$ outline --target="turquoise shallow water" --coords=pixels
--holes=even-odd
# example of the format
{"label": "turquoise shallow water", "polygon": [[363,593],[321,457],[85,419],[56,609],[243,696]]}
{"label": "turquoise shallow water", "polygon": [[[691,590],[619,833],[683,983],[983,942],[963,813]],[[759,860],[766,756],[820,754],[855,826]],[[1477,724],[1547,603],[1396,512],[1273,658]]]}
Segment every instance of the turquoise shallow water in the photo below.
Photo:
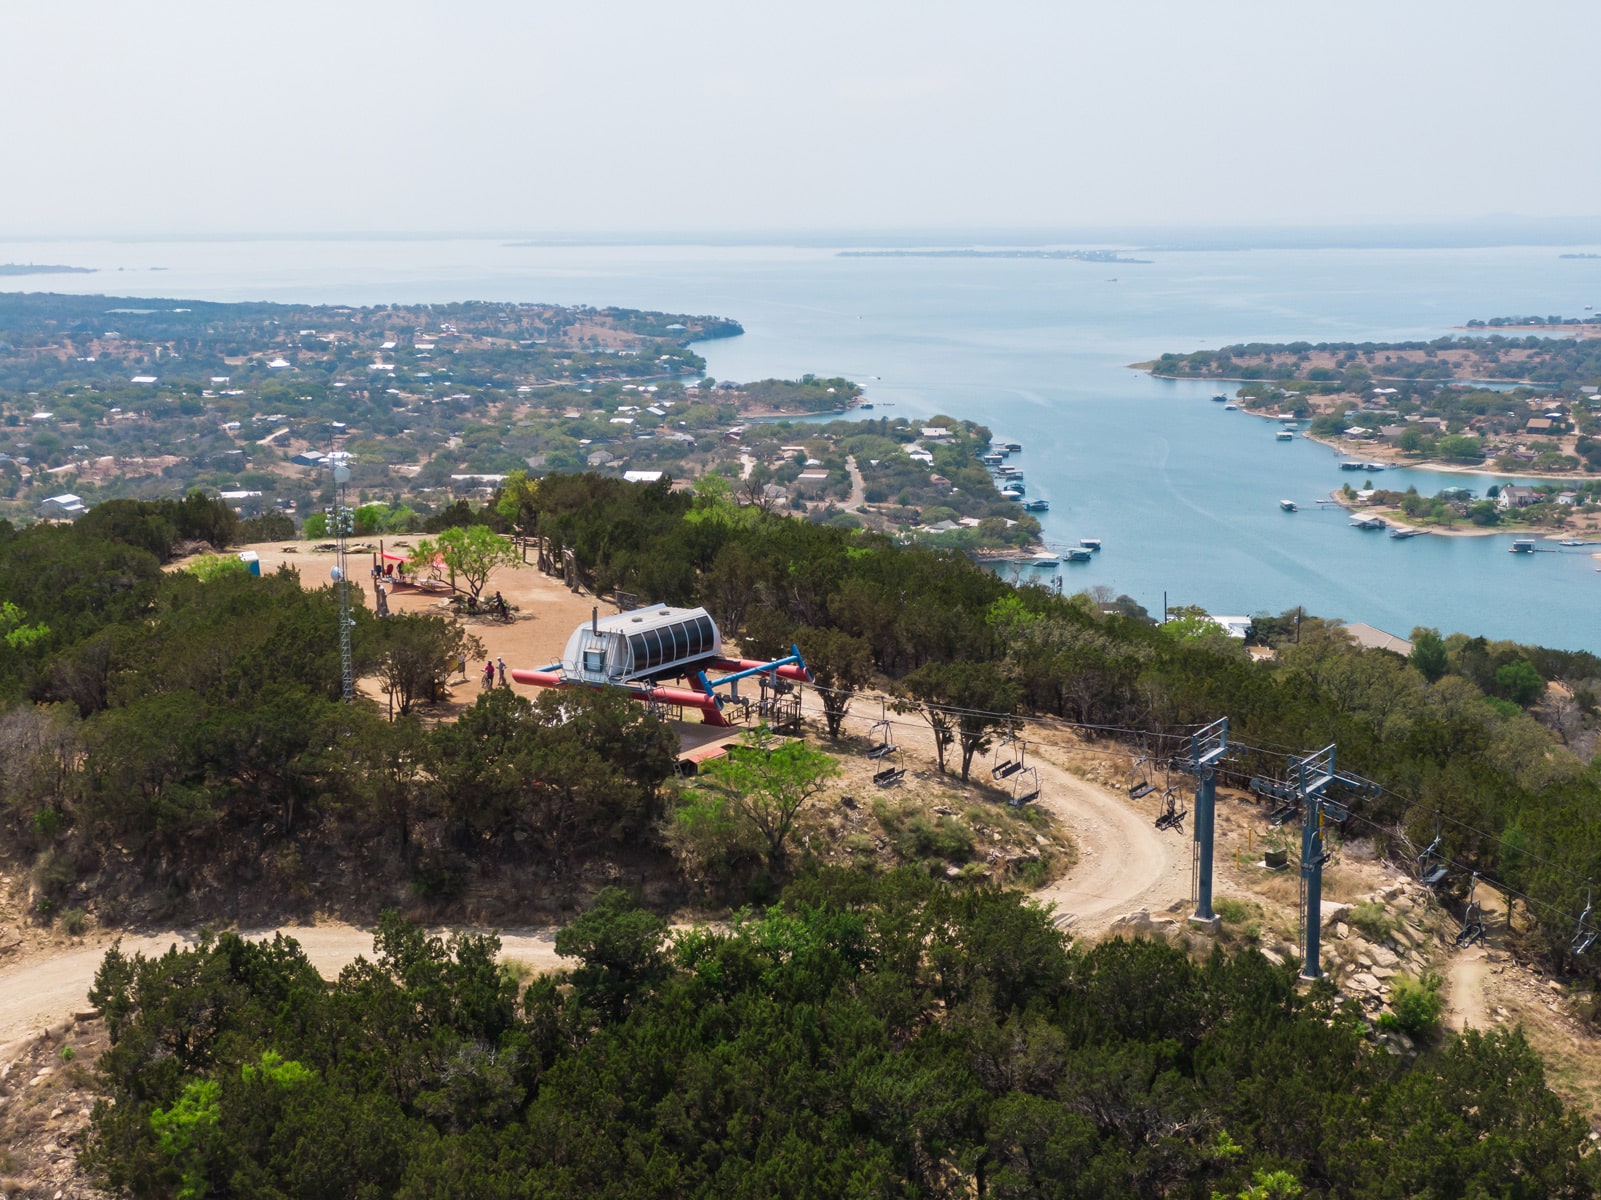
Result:
{"label": "turquoise shallow water", "polygon": [[[1247,340],[1379,340],[1438,336],[1472,318],[1517,313],[1574,314],[1601,302],[1601,260],[1561,260],[1553,247],[1429,250],[1151,251],[1149,265],[1107,265],[1055,260],[838,258],[831,250],[780,246],[519,246],[464,240],[0,243],[0,261],[68,263],[101,268],[95,274],[5,278],[6,288],[216,299],[286,299],[367,303],[497,299],[621,305],[733,316],[746,326],[745,337],[701,346],[714,376],[738,379],[805,373],[848,375],[865,383],[878,415],[920,417],[940,412],[985,422],[1001,437],[1021,441],[1029,494],[1051,500],[1043,521],[1048,541],[1101,537],[1106,549],[1090,563],[1063,567],[1067,587],[1107,586],[1157,610],[1164,597],[1236,614],[1291,607],[1372,623],[1403,636],[1416,624],[1601,652],[1601,575],[1585,550],[1511,556],[1508,537],[1393,539],[1349,529],[1343,513],[1315,511],[1312,501],[1349,480],[1332,453],[1310,442],[1277,443],[1272,424],[1207,401],[1217,386],[1154,380],[1125,365],[1161,354]],[[1489,479],[1393,470],[1380,477],[1387,487],[1487,486]],[[1280,498],[1296,499],[1302,512],[1280,512]]]}

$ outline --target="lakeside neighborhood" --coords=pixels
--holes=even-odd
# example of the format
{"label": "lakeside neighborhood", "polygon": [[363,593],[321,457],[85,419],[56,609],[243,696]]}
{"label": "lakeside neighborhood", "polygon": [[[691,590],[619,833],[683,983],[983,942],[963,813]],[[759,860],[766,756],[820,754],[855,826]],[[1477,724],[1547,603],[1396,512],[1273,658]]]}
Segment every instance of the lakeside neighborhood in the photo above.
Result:
{"label": "lakeside neighborhood", "polygon": [[827,523],[865,528],[977,552],[1028,549],[1040,535],[1019,477],[1002,488],[979,459],[990,449],[987,429],[945,417],[917,423],[874,414],[856,384],[841,378],[738,381],[710,379],[690,342],[739,334],[739,324],[722,319],[616,309],[505,304],[426,306],[215,305],[58,296],[0,297],[0,517],[70,521],[106,498],[164,498],[197,489],[227,502],[244,519],[274,516],[301,527],[332,502],[330,467],[346,465],[359,503],[383,528],[404,531],[454,503],[488,497],[514,472],[591,471],[637,482],[722,476],[741,501]]}

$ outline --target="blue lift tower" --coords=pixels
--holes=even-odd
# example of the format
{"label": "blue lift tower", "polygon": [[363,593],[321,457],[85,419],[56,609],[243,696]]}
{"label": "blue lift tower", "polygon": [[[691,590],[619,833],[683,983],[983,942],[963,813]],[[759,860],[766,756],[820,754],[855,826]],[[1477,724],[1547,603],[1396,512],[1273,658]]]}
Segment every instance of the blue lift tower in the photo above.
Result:
{"label": "blue lift tower", "polygon": [[1226,716],[1192,734],[1190,761],[1186,766],[1196,777],[1196,790],[1192,861],[1192,892],[1196,900],[1196,911],[1190,919],[1192,923],[1206,926],[1216,931],[1220,923],[1213,911],[1213,862],[1217,764],[1227,754],[1229,721]]}
{"label": "blue lift tower", "polygon": [[1327,822],[1342,823],[1350,811],[1346,804],[1325,794],[1332,784],[1370,794],[1378,790],[1375,784],[1359,777],[1339,775],[1336,771],[1336,747],[1332,744],[1292,764],[1296,790],[1300,800],[1303,825],[1301,860],[1301,904],[1303,931],[1303,955],[1302,980],[1315,980],[1321,977],[1320,951],[1322,870],[1333,855],[1326,846],[1325,834]]}

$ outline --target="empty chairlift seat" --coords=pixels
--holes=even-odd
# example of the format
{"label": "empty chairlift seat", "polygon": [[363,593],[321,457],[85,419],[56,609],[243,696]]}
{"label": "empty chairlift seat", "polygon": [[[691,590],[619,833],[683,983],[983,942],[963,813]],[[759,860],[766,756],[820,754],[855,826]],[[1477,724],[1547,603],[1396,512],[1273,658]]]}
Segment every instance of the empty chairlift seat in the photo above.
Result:
{"label": "empty chairlift seat", "polygon": [[709,614],[702,608],[689,609],[657,606],[596,619],[572,633],[562,657],[562,671],[566,678],[593,684],[616,684],[678,676],[700,668],[722,657],[721,635]]}

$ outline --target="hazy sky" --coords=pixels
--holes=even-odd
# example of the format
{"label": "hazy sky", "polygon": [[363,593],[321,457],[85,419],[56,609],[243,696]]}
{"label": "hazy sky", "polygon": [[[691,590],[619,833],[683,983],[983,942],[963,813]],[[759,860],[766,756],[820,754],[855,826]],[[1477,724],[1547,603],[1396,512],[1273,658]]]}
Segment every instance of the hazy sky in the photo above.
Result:
{"label": "hazy sky", "polygon": [[53,0],[7,6],[0,56],[4,183],[0,190],[0,235],[253,232],[541,232],[1004,228],[1447,220],[1493,215],[1601,215],[1601,5],[1594,0],[1318,2],[939,2],[635,0],[269,3]]}

